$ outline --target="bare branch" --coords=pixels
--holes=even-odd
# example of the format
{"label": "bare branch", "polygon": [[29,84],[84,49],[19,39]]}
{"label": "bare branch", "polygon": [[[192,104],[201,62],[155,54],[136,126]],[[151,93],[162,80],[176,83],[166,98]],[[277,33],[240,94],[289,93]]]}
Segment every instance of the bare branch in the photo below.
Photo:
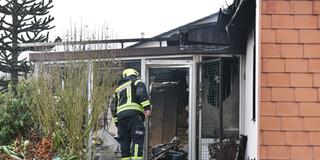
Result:
{"label": "bare branch", "polygon": [[4,65],[3,66],[0,62],[0,69],[2,72],[9,73],[12,71],[11,67]]}
{"label": "bare branch", "polygon": [[0,13],[2,13],[6,15],[10,15],[11,13],[12,12],[8,9],[11,8],[8,6],[12,4],[12,1],[7,1],[8,3],[2,6],[0,6]]}
{"label": "bare branch", "polygon": [[4,24],[9,26],[12,27],[13,27],[13,25],[5,20],[2,20],[1,23],[5,23]]}
{"label": "bare branch", "polygon": [[10,32],[12,32],[12,29],[7,27],[5,27],[2,25],[0,25],[0,30],[4,30]]}

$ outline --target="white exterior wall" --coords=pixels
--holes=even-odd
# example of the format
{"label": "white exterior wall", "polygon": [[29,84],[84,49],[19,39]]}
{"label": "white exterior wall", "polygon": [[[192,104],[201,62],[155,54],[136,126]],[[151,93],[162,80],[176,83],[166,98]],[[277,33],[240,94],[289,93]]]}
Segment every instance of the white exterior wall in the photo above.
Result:
{"label": "white exterior wall", "polygon": [[[154,41],[150,42],[146,42],[136,47],[139,48],[143,48],[156,47],[160,47],[160,43],[159,42],[155,42]],[[162,47],[167,47],[167,42],[165,41],[162,42]]]}
{"label": "white exterior wall", "polygon": [[242,94],[241,101],[242,99],[241,105],[242,103],[241,110],[241,134],[245,135],[248,137],[246,153],[246,158],[244,159],[257,159],[258,151],[258,117],[259,115],[257,111],[258,111],[258,105],[256,105],[256,120],[254,121],[252,120],[253,114],[253,89],[253,66],[254,41],[254,33],[253,31],[248,35],[247,48],[246,54],[242,59],[243,63],[242,67],[242,83],[241,96]]}

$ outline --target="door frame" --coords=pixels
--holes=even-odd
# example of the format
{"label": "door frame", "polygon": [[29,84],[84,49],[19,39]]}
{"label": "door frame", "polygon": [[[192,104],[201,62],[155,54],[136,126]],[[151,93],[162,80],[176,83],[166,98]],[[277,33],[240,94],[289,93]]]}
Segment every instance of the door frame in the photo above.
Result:
{"label": "door frame", "polygon": [[[189,84],[188,82],[189,90],[189,98],[188,102],[189,110],[188,117],[189,121],[188,128],[188,159],[190,159],[191,160],[195,153],[194,151],[195,147],[192,145],[194,140],[195,140],[196,136],[192,130],[196,129],[192,121],[195,118],[191,118],[196,114],[192,112],[194,107],[193,102],[194,102],[193,98],[196,96],[196,92],[194,92],[193,85],[195,82],[194,76],[196,76],[193,72],[194,65],[193,64],[193,59],[190,59],[182,58],[180,59],[160,59],[162,60],[156,59],[141,59],[141,79],[146,85],[148,92],[150,91],[149,80],[149,69],[154,68],[184,68],[188,69],[189,73]],[[145,140],[147,145],[145,146],[148,146],[148,136],[147,136]],[[145,147],[145,149],[144,153],[148,153],[148,147]],[[145,159],[149,159],[148,154],[145,154]],[[149,135],[148,130],[146,130],[146,134]]]}

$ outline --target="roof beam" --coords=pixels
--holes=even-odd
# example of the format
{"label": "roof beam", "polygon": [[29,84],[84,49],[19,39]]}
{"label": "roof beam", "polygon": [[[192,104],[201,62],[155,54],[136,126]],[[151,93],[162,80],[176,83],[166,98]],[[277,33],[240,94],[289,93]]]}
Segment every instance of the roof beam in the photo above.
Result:
{"label": "roof beam", "polygon": [[64,61],[71,60],[92,59],[101,59],[113,57],[119,58],[122,57],[135,57],[154,56],[177,55],[200,54],[245,54],[244,50],[236,49],[229,48],[229,46],[200,46],[177,46],[163,47],[141,48],[135,48],[117,49],[101,50],[83,51],[61,52],[34,53],[30,53],[30,61],[34,62],[51,61]]}

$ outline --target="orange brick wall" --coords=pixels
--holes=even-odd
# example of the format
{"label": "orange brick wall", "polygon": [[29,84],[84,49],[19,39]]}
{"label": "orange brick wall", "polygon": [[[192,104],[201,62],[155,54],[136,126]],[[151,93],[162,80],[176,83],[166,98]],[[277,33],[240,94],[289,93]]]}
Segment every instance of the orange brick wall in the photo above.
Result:
{"label": "orange brick wall", "polygon": [[278,160],[282,159],[303,160],[320,160],[320,0],[261,0],[261,65],[260,116],[260,159]]}

